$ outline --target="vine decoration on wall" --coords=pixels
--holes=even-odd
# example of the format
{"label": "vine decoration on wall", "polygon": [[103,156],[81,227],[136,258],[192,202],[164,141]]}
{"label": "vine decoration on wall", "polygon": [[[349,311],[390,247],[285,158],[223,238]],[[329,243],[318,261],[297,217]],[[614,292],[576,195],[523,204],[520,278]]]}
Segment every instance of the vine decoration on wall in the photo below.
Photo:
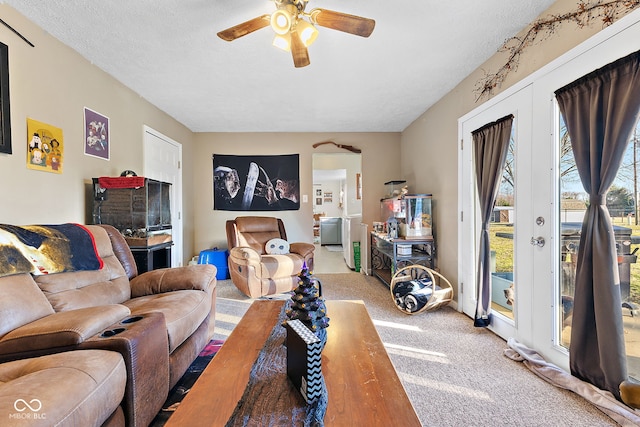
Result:
{"label": "vine decoration on wall", "polygon": [[485,72],[484,77],[477,82],[474,92],[478,94],[476,101],[490,97],[495,89],[499,88],[505,80],[507,75],[512,71],[516,71],[522,54],[525,49],[537,42],[541,42],[551,37],[564,22],[574,22],[578,28],[590,27],[595,21],[601,21],[603,28],[608,26],[618,19],[640,6],[640,0],[599,0],[591,1],[587,0],[578,2],[577,10],[558,15],[553,15],[533,21],[523,36],[515,36],[507,40],[497,52],[508,52],[508,58],[506,63],[494,73]]}

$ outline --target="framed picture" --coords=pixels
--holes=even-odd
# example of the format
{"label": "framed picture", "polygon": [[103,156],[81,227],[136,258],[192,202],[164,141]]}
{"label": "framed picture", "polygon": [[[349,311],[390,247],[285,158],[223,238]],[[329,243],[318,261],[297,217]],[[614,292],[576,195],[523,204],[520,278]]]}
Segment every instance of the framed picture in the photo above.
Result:
{"label": "framed picture", "polygon": [[8,46],[0,42],[0,153],[12,154],[11,134],[10,113],[9,80],[8,55]]}
{"label": "framed picture", "polygon": [[269,155],[239,155],[213,154],[214,210],[239,211],[267,211],[300,210],[299,161],[299,154]]}
{"label": "framed picture", "polygon": [[316,199],[316,203],[314,204],[318,205],[322,205],[322,197],[317,197]]}
{"label": "framed picture", "polygon": [[85,155],[101,158],[105,160],[110,160],[110,137],[109,118],[86,107],[84,109],[84,151]]}
{"label": "framed picture", "polygon": [[63,172],[64,156],[64,152],[63,129],[27,117],[27,168],[37,170],[61,174]]}
{"label": "framed picture", "polygon": [[322,196],[322,189],[316,189],[316,196]]}
{"label": "framed picture", "polygon": [[324,196],[324,202],[327,203],[332,203],[333,195],[333,193],[331,192],[325,191]]}

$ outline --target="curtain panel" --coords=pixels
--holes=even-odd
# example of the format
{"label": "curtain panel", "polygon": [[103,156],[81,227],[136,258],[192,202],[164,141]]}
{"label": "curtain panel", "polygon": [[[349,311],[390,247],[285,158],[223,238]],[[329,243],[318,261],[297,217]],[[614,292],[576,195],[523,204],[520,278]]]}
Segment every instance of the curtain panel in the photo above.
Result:
{"label": "curtain panel", "polygon": [[610,216],[605,204],[607,191],[615,179],[633,129],[639,117],[640,105],[640,51],[605,66],[556,91],[556,97],[569,134],[579,175],[590,202],[582,226],[577,263],[570,349],[570,368],[573,375],[611,392],[620,400],[619,384],[627,378],[626,355],[623,331],[620,286],[615,239]]}
{"label": "curtain panel", "polygon": [[513,116],[509,115],[495,122],[486,125],[472,132],[474,151],[475,168],[481,219],[481,229],[479,239],[479,257],[478,261],[476,307],[474,326],[479,327],[488,327],[491,321],[490,311],[491,295],[490,248],[489,225],[502,177],[509,145]]}

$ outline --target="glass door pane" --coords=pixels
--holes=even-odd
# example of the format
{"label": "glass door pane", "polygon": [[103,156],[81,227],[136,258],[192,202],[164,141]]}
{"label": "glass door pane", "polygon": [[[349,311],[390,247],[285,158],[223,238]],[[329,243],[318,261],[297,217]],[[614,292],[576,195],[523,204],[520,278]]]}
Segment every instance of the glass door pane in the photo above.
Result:
{"label": "glass door pane", "polygon": [[[640,227],[638,219],[638,183],[639,179],[638,150],[640,142],[640,123],[630,139],[623,161],[614,182],[607,194],[606,205],[612,220],[617,249],[625,343],[627,355],[628,372],[630,376],[640,380],[640,265],[637,261],[637,252],[640,247]],[[567,349],[570,347],[576,265],[579,252],[579,243],[582,223],[588,204],[589,198],[582,185],[577,171],[568,133],[563,118],[559,114],[560,204],[559,202],[560,234],[559,263],[560,275],[557,295],[558,301],[557,342]]]}
{"label": "glass door pane", "polygon": [[499,313],[509,318],[514,319],[513,311],[515,303],[514,268],[514,251],[516,208],[515,200],[516,176],[516,158],[515,125],[512,130],[506,162],[498,194],[496,199],[493,216],[490,227],[491,268],[492,288],[492,301],[491,308],[494,313]]}

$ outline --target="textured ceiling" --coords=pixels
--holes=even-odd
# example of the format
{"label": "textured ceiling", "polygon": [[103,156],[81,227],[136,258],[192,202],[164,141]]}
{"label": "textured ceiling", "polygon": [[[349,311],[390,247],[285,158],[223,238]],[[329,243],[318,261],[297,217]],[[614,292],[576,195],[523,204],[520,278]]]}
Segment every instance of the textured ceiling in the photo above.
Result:
{"label": "textured ceiling", "polygon": [[274,3],[268,0],[116,0],[101,1],[69,0],[61,1],[4,0],[9,4],[61,41],[165,112],[195,132],[394,132],[401,131],[492,55],[506,39],[516,34],[556,0],[463,0],[453,1],[311,0],[306,10],[318,7],[371,18],[377,23],[369,39],[320,27],[318,39],[309,49],[311,65],[296,70],[290,54],[271,46],[273,31],[268,27],[231,42],[222,41],[215,35],[219,31],[274,10]]}

